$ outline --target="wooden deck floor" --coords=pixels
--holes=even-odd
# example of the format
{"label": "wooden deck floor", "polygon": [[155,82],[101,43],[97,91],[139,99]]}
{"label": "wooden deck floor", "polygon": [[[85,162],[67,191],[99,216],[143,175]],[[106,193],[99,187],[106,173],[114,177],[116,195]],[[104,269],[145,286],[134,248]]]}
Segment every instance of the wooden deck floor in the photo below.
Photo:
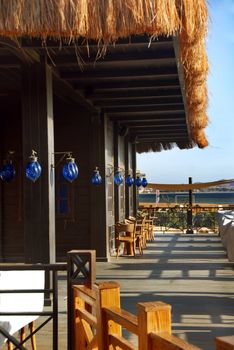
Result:
{"label": "wooden deck floor", "polygon": [[[228,261],[219,237],[212,235],[203,235],[157,234],[154,242],[148,244],[143,256],[114,258],[109,263],[97,262],[97,280],[114,280],[121,284],[122,307],[136,314],[136,303],[144,301],[163,301],[172,305],[173,319],[173,333],[206,350],[215,349],[214,340],[215,336],[234,335],[234,264]],[[60,276],[59,285],[59,349],[66,349],[66,302],[64,298],[66,294],[66,281],[65,276]],[[38,350],[51,350],[51,325],[37,336]]]}
{"label": "wooden deck floor", "polygon": [[121,257],[113,260],[109,263],[98,263],[97,274],[99,279],[114,280],[120,282],[122,294],[122,307],[136,314],[136,303],[144,301],[163,301],[172,305],[173,321],[173,332],[184,339],[206,350],[215,349],[214,340],[215,336],[234,335],[234,264],[228,261],[219,237],[212,235],[202,235],[158,234],[154,242],[148,244],[143,257]]}

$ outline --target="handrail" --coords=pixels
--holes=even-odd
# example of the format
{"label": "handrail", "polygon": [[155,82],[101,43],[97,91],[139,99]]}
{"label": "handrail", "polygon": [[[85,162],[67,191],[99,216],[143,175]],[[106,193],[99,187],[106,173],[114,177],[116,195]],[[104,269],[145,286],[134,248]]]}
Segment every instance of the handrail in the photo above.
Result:
{"label": "handrail", "polygon": [[115,350],[118,347],[123,350],[138,350],[136,349],[138,348],[133,345],[127,340],[121,336],[119,336],[116,334],[112,334],[108,337],[110,337],[110,342],[114,348]]}
{"label": "handrail", "polygon": [[173,335],[168,333],[163,333],[157,334],[153,332],[149,334],[151,341],[151,349],[149,350],[153,350],[157,348],[161,348],[164,350],[201,350],[200,348],[193,345],[184,340]]}
{"label": "handrail", "polygon": [[134,334],[138,335],[138,322],[137,317],[133,314],[123,309],[115,307],[108,307],[110,308],[105,308],[103,309],[107,315],[108,319],[110,319],[119,324],[126,329]]}
{"label": "handrail", "polygon": [[73,288],[75,295],[81,298],[87,303],[92,306],[95,306],[96,300],[96,295],[94,291],[87,287],[83,285],[74,285]]}
{"label": "handrail", "polygon": [[97,318],[89,312],[87,310],[83,309],[77,309],[76,312],[76,316],[80,317],[82,318],[92,326],[95,327],[97,327]]}

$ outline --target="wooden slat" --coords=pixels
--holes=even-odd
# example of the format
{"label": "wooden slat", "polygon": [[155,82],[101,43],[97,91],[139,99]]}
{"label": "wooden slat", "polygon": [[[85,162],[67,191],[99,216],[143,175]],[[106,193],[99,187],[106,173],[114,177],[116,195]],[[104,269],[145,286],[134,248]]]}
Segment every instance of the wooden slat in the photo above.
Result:
{"label": "wooden slat", "polygon": [[112,344],[115,350],[118,346],[121,350],[136,350],[138,349],[129,342],[129,341],[122,337],[117,335],[118,334],[111,334],[110,336],[109,334],[109,339],[111,346]]}
{"label": "wooden slat", "polygon": [[95,306],[96,301],[96,297],[94,292],[90,289],[85,286],[80,286],[74,285],[76,286],[73,286],[74,291],[74,295],[77,296],[81,297],[85,302],[92,306]]}
{"label": "wooden slat", "polygon": [[175,336],[171,335],[168,333],[162,333],[158,334],[154,333],[150,333],[149,338],[150,336],[151,342],[151,348],[150,350],[158,349],[169,350],[199,350],[201,349]]}
{"label": "wooden slat", "polygon": [[92,326],[97,327],[97,318],[86,310],[84,309],[76,309],[76,315],[81,318],[85,320],[87,322]]}
{"label": "wooden slat", "polygon": [[106,313],[108,316],[108,318],[119,324],[131,332],[137,335],[138,335],[138,326],[137,317],[129,312],[120,308],[114,307],[109,307],[108,309],[106,308],[104,309]]}
{"label": "wooden slat", "polygon": [[216,350],[234,350],[234,336],[225,336],[223,337],[219,337],[215,338],[216,348]]}

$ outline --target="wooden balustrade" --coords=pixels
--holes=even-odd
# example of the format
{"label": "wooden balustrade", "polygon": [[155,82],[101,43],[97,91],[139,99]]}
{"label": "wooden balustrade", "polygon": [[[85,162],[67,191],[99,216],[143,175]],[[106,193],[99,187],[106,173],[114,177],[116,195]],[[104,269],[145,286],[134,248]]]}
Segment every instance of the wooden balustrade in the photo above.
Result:
{"label": "wooden balustrade", "polygon": [[[68,294],[71,298],[68,310],[68,324],[73,323],[72,330],[69,331],[68,338],[69,350],[178,350],[199,350],[199,348],[171,334],[171,306],[160,301],[152,302],[138,303],[138,314],[137,316],[121,308],[120,293],[120,287],[118,283],[114,282],[110,282],[94,283],[95,275],[95,253],[92,251],[73,251],[69,253],[69,258],[71,269],[68,280]],[[234,336],[216,338],[216,350],[234,350]],[[127,339],[123,337],[122,328],[127,329],[130,333],[135,334],[138,338],[138,347]]]}
{"label": "wooden balustrade", "polygon": [[[93,289],[83,286],[73,286],[74,293],[75,321],[75,340],[72,350],[163,350],[200,350],[199,348],[171,334],[171,306],[162,302],[152,302],[138,303],[138,314],[137,316],[121,308],[120,301],[120,288],[118,283],[112,282],[95,283]],[[216,339],[216,350],[234,350],[234,337],[221,337]],[[122,328],[124,328],[138,337],[138,347],[127,339],[123,337]]]}

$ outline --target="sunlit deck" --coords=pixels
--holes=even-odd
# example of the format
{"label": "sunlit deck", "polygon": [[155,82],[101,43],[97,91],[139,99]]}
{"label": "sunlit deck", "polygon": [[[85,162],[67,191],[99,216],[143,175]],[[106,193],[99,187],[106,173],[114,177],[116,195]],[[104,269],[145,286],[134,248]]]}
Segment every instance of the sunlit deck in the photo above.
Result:
{"label": "sunlit deck", "polygon": [[102,279],[115,280],[120,283],[122,294],[122,306],[127,309],[136,312],[135,306],[137,302],[143,301],[160,300],[172,305],[173,325],[174,332],[188,341],[204,349],[214,349],[214,337],[219,336],[234,334],[234,276],[233,263],[228,262],[219,237],[215,235],[199,235],[159,234],[154,242],[148,244],[143,257],[114,259],[108,264],[98,263],[98,277]]}
{"label": "sunlit deck", "polygon": [[[233,264],[228,261],[219,237],[215,235],[199,235],[157,234],[154,242],[148,243],[143,256],[113,258],[110,263],[97,262],[97,279],[117,281],[121,285],[122,307],[136,314],[136,303],[144,301],[163,301],[172,305],[173,325],[173,332],[193,344],[207,350],[215,348],[214,340],[215,336],[222,336],[234,334],[234,275]],[[60,304],[59,349],[65,349],[66,339],[66,303],[63,299],[66,295],[66,283],[65,276],[61,276],[59,284],[60,290]],[[38,338],[38,349],[49,349],[49,334],[52,329],[48,329],[46,335],[44,331]]]}

